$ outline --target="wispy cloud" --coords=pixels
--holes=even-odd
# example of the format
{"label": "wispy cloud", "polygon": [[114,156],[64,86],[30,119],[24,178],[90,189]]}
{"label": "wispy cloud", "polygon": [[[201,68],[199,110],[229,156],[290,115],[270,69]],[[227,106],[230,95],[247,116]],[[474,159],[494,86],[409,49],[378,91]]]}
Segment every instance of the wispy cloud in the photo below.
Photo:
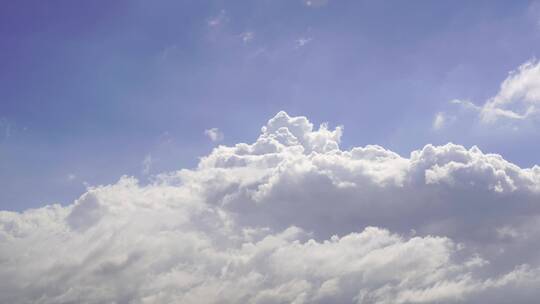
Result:
{"label": "wispy cloud", "polygon": [[225,10],[221,10],[217,15],[212,17],[207,20],[207,25],[210,27],[218,27],[222,25],[228,21],[228,17],[226,12]]}
{"label": "wispy cloud", "polygon": [[152,165],[154,161],[151,155],[152,154],[149,154],[144,157],[142,164],[142,172],[144,175],[148,175],[150,173]]}
{"label": "wispy cloud", "polygon": [[443,112],[440,112],[436,114],[433,122],[432,127],[434,130],[438,130],[442,128],[444,125],[446,121],[446,118]]}
{"label": "wispy cloud", "polygon": [[213,142],[218,142],[223,140],[224,138],[224,134],[217,128],[212,128],[204,131],[204,134]]}
{"label": "wispy cloud", "polygon": [[305,46],[310,43],[313,39],[309,37],[300,37],[295,41],[296,47],[296,48],[300,48]]}
{"label": "wispy cloud", "polygon": [[247,43],[253,40],[255,36],[255,33],[252,31],[247,31],[240,34],[240,37],[244,43]]}
{"label": "wispy cloud", "polygon": [[453,104],[461,106],[464,108],[476,111],[480,111],[482,109],[481,107],[476,105],[470,101],[466,100],[456,99],[454,99],[449,102],[452,104]]}
{"label": "wispy cloud", "polygon": [[322,7],[328,4],[329,0],[303,0],[304,4],[305,5],[309,7],[314,7],[312,8],[318,7]]}

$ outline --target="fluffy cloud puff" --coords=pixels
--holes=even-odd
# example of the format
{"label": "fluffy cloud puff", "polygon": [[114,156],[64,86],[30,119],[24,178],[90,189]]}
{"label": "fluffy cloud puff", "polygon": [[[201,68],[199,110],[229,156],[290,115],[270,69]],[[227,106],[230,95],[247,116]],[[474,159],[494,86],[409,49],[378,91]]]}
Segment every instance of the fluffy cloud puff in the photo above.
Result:
{"label": "fluffy cloud puff", "polygon": [[499,118],[520,119],[524,119],[537,114],[540,101],[540,63],[533,59],[521,65],[517,70],[510,72],[509,76],[502,82],[498,94],[486,102],[486,103],[481,109],[481,117],[483,122],[493,122]]}
{"label": "fluffy cloud puff", "polygon": [[540,244],[540,167],[521,168],[494,154],[486,154],[475,147],[468,149],[457,145],[427,146],[404,157],[376,145],[342,150],[339,146],[343,128],[330,129],[325,123],[317,129],[304,117],[292,117],[281,111],[265,125],[255,143],[218,147],[201,160],[197,168],[158,175],[151,184],[141,186],[135,178],[123,177],[116,184],[91,188],[70,206],[54,205],[22,212],[0,212],[0,302],[13,303],[440,303],[463,302],[486,303],[535,303],[540,294],[540,262],[536,254]]}
{"label": "fluffy cloud puff", "polygon": [[446,112],[439,112],[435,114],[432,125],[433,130],[440,130],[452,124],[457,120],[467,124],[478,119],[481,124],[480,125],[493,127],[493,124],[497,123],[497,128],[510,126],[512,130],[516,131],[524,127],[535,125],[539,118],[540,102],[540,63],[537,59],[533,58],[508,73],[508,76],[503,80],[497,93],[482,104],[477,104],[465,99],[454,99],[449,102],[460,107]]}

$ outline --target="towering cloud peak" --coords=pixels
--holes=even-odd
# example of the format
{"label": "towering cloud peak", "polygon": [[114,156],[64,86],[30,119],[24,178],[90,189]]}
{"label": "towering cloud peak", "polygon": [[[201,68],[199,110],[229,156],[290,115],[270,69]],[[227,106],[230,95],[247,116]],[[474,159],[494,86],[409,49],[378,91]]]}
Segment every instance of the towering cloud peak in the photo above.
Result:
{"label": "towering cloud peak", "polygon": [[322,153],[339,149],[339,144],[342,133],[342,127],[338,127],[334,130],[329,130],[326,123],[321,125],[318,130],[313,130],[313,125],[307,118],[302,116],[296,117],[291,117],[285,112],[281,110],[276,116],[269,120],[266,126],[262,127],[262,133],[259,139],[271,139],[275,140],[281,144],[286,146],[301,145],[308,154],[313,151]]}

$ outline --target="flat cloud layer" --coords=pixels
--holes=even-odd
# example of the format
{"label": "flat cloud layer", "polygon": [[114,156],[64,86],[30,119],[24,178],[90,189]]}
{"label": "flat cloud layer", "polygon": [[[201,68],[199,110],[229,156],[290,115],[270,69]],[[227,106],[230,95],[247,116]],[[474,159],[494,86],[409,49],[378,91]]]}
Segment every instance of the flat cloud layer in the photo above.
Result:
{"label": "flat cloud layer", "polygon": [[540,293],[540,261],[537,253],[540,246],[540,167],[520,168],[495,154],[486,154],[475,147],[468,149],[458,145],[426,146],[406,158],[378,146],[355,147],[347,151],[339,149],[342,127],[331,129],[324,124],[316,130],[306,117],[291,117],[281,111],[263,127],[255,143],[218,147],[201,160],[197,168],[158,175],[150,185],[140,185],[135,178],[123,177],[115,184],[90,189],[70,206],[53,205],[20,213],[0,211],[0,302],[5,303],[454,303],[536,303]]}

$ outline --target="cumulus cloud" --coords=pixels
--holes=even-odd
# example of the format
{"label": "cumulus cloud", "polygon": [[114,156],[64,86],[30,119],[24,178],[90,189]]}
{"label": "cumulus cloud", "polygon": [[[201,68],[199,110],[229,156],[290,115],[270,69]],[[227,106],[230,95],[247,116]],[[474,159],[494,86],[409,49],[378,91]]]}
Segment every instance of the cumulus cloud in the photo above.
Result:
{"label": "cumulus cloud", "polygon": [[537,116],[540,104],[540,63],[536,59],[532,59],[521,65],[515,70],[510,72],[507,78],[501,83],[499,91],[496,95],[487,100],[483,105],[478,106],[469,101],[456,99],[450,102],[460,105],[467,109],[478,112],[481,123],[493,123],[504,118],[511,121],[518,121],[532,118]]}
{"label": "cumulus cloud", "polygon": [[540,293],[540,261],[536,253],[540,247],[540,167],[521,168],[496,155],[452,144],[441,146],[428,145],[404,157],[374,144],[345,150],[339,147],[344,128],[323,124],[317,128],[305,117],[292,117],[281,111],[265,125],[255,142],[218,147],[201,159],[197,168],[158,175],[151,184],[142,185],[133,177],[123,177],[115,184],[91,188],[70,206],[53,205],[21,212],[0,211],[0,302],[13,303],[304,303],[491,303],[496,302],[535,303]]}
{"label": "cumulus cloud", "polygon": [[484,122],[492,122],[500,118],[519,119],[525,119],[537,113],[540,102],[540,63],[536,60],[531,60],[520,66],[517,70],[510,72],[509,76],[504,80],[497,95],[491,98],[482,108],[481,117]]}
{"label": "cumulus cloud", "polygon": [[223,140],[224,138],[224,134],[217,128],[212,128],[204,131],[205,135],[213,142],[218,142]]}

